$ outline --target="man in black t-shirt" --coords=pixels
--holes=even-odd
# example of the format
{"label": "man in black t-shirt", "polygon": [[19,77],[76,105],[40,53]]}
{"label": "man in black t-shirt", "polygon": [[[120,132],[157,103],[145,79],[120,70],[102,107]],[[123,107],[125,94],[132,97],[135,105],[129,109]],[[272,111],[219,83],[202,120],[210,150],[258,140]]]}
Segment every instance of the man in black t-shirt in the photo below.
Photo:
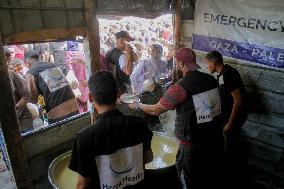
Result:
{"label": "man in black t-shirt", "polygon": [[115,34],[116,40],[116,46],[106,54],[106,60],[109,64],[110,69],[114,75],[116,79],[121,92],[123,93],[127,93],[130,86],[130,81],[129,77],[131,74],[133,70],[133,50],[127,43],[134,40],[134,38],[132,38],[128,32],[121,30],[123,31],[120,31]]}
{"label": "man in black t-shirt", "polygon": [[69,168],[79,174],[77,182],[77,189],[110,188],[122,189],[128,186],[132,188],[141,187],[141,182],[144,178],[144,164],[152,161],[153,157],[151,146],[152,133],[142,119],[137,117],[124,115],[116,109],[116,102],[118,90],[115,80],[111,72],[105,71],[99,71],[92,76],[89,81],[89,87],[94,99],[93,104],[98,114],[94,125],[79,132],[73,148]]}
{"label": "man in black t-shirt", "polygon": [[234,68],[228,65],[223,63],[223,59],[221,54],[217,51],[212,51],[207,54],[205,58],[205,62],[208,66],[208,70],[212,73],[218,72],[217,78],[219,83],[219,90],[221,98],[221,112],[222,118],[225,124],[224,130],[225,140],[225,148],[227,152],[229,164],[230,166],[225,166],[231,169],[229,174],[232,178],[230,179],[235,179],[239,177],[238,175],[235,175],[242,166],[240,162],[241,156],[243,149],[240,149],[239,136],[241,128],[245,122],[247,118],[247,110],[246,106],[248,102],[247,101],[247,92],[244,84],[238,71]]}

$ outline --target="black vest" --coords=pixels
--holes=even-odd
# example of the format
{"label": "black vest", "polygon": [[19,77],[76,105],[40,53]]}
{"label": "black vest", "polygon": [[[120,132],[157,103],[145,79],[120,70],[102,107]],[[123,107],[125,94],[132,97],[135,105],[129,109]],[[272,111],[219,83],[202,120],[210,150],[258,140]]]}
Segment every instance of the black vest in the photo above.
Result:
{"label": "black vest", "polygon": [[195,72],[190,72],[177,83],[184,88],[187,94],[187,100],[178,105],[176,109],[175,134],[176,137],[180,140],[189,140],[193,142],[198,142],[202,143],[202,142],[210,140],[210,138],[221,137],[222,139],[222,122],[219,116],[214,117],[212,121],[198,124],[196,114],[195,108],[193,100],[193,95],[199,94],[213,89],[218,88],[218,84],[215,78],[208,74],[203,73],[198,71],[193,71]]}
{"label": "black vest", "polygon": [[69,84],[61,70],[54,64],[52,63],[38,62],[33,65],[31,69],[26,73],[28,73],[33,75],[40,94],[44,97],[46,107],[45,108],[47,112],[48,112],[57,106],[71,99],[75,98],[74,94]]}
{"label": "black vest", "polygon": [[116,77],[118,85],[119,89],[120,87],[121,92],[127,92],[127,85],[130,85],[130,80],[129,76],[122,71],[119,64],[119,59],[122,54],[123,54],[123,51],[117,48],[114,48],[106,54],[106,58],[107,62],[116,66]]}

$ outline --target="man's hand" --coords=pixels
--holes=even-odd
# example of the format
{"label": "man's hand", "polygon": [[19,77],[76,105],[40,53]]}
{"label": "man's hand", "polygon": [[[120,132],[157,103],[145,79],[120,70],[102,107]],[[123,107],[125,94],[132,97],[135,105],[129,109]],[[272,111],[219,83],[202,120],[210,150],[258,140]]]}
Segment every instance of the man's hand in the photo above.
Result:
{"label": "man's hand", "polygon": [[139,103],[135,101],[127,106],[129,107],[129,108],[133,110],[137,110],[139,107]]}
{"label": "man's hand", "polygon": [[25,107],[26,104],[23,103],[19,101],[16,105],[16,109],[20,109]]}
{"label": "man's hand", "polygon": [[228,134],[228,133],[232,132],[232,124],[228,123],[227,122],[226,127],[225,125],[223,132],[224,130],[224,134]]}
{"label": "man's hand", "polygon": [[122,102],[120,98],[117,98],[116,103],[118,105],[122,104]]}
{"label": "man's hand", "polygon": [[87,87],[88,86],[88,82],[89,81],[85,80],[81,82],[84,87]]}
{"label": "man's hand", "polygon": [[72,81],[70,85],[72,90],[77,89],[79,86],[78,82],[76,81]]}
{"label": "man's hand", "polygon": [[88,178],[86,178],[80,175],[78,175],[76,186],[76,189],[89,189],[90,183],[90,179]]}
{"label": "man's hand", "polygon": [[131,56],[132,51],[133,51],[131,46],[127,44],[125,50],[127,56]]}

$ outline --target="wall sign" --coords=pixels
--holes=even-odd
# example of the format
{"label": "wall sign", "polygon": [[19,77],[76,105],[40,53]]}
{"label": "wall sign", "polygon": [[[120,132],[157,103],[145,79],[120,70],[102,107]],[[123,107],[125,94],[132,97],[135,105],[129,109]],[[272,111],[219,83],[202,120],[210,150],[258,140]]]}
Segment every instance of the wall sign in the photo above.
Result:
{"label": "wall sign", "polygon": [[207,52],[213,50],[217,50],[225,56],[280,68],[284,68],[284,0],[273,0],[269,1],[263,0],[252,0],[248,1],[238,0],[197,0],[196,4],[194,26],[193,49]]}

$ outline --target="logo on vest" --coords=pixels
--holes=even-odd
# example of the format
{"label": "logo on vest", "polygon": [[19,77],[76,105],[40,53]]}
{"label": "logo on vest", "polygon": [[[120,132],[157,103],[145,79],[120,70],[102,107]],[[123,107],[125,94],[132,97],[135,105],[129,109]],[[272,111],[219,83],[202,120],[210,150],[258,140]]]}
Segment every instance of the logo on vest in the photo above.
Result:
{"label": "logo on vest", "polygon": [[198,124],[212,121],[214,117],[215,117],[221,113],[221,102],[218,89],[216,88],[205,92],[194,95],[192,96],[195,108],[196,113],[197,121]]}
{"label": "logo on vest", "polygon": [[142,143],[135,146],[124,148],[117,151],[109,155],[102,155],[95,158],[100,180],[101,188],[104,189],[120,189],[126,186],[130,185],[134,185],[144,179],[144,175],[143,152],[143,145]]}
{"label": "logo on vest", "polygon": [[47,86],[50,92],[53,92],[66,86],[69,85],[69,84],[61,70],[59,68],[55,67],[56,68],[51,68],[44,71],[40,73],[41,78],[43,79]]}

